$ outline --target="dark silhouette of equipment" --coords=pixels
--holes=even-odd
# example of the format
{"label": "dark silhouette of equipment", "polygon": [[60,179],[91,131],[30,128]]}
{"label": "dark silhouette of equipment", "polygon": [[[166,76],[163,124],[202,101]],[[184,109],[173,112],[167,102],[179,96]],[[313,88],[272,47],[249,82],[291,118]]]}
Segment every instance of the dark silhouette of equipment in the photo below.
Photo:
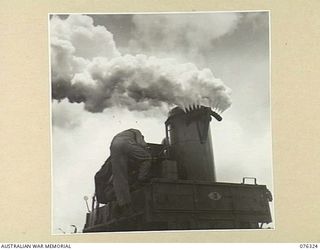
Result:
{"label": "dark silhouette of equipment", "polygon": [[187,179],[209,181],[216,181],[211,137],[210,127],[211,115],[221,122],[222,118],[218,114],[214,112],[209,108],[202,107],[202,108],[190,111],[186,114],[181,108],[175,108],[169,112],[169,117],[165,123],[166,127],[166,137],[169,143],[169,154],[171,159],[177,162],[178,174],[179,179]]}
{"label": "dark silhouette of equipment", "polygon": [[84,200],[86,204],[87,210],[90,214],[89,204],[88,206],[88,199],[90,199],[86,196],[84,196]]}
{"label": "dark silhouette of equipment", "polygon": [[[221,116],[207,107],[200,106],[186,112],[177,107],[171,110],[165,123],[166,137],[161,144],[148,143],[150,153],[152,157],[151,177],[149,182],[143,183],[132,181],[130,187],[132,204],[130,213],[121,211],[112,192],[110,179],[112,179],[107,161],[96,175],[96,195],[98,186],[103,188],[92,202],[92,211],[87,213],[85,226],[82,232],[91,232],[159,230],[215,229],[261,228],[264,223],[268,223],[272,221],[270,212],[269,203],[272,199],[271,193],[265,185],[258,185],[254,177],[254,183],[247,183],[253,177],[244,177],[241,183],[225,183],[216,181],[215,169],[211,138],[210,125],[213,116],[218,122],[222,120]],[[134,173],[137,166],[132,166],[130,175],[134,180]],[[103,173],[107,174],[107,180],[103,178]]]}
{"label": "dark silhouette of equipment", "polygon": [[74,231],[71,233],[75,233],[73,234],[77,233],[77,226],[72,224],[73,225],[69,225],[74,228]]}
{"label": "dark silhouette of equipment", "polygon": [[62,232],[63,234],[67,234],[66,233],[63,229],[59,228],[57,229]]}

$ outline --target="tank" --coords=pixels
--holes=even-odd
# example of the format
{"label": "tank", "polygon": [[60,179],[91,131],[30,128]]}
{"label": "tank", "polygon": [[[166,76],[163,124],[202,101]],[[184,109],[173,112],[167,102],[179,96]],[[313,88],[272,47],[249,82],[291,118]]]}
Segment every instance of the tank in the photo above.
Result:
{"label": "tank", "polygon": [[178,107],[174,108],[169,112],[169,116],[166,122],[166,133],[167,141],[170,147],[170,153],[169,151],[170,158],[175,159],[178,164],[178,173],[179,179],[191,180],[216,181],[211,135],[210,126],[211,116],[214,116],[217,120],[221,121],[222,119],[219,115],[207,107],[202,106],[187,112]]}

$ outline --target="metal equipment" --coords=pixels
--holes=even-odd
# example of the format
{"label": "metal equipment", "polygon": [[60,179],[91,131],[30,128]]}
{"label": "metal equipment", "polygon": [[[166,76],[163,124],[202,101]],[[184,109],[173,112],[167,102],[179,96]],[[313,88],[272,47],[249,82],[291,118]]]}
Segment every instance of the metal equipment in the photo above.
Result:
{"label": "metal equipment", "polygon": [[211,133],[209,124],[211,120],[211,116],[214,115],[219,120],[223,119],[216,113],[215,113],[209,108],[201,106],[201,108],[190,111],[186,114],[183,110],[177,107],[171,110],[168,118],[165,124],[166,126],[166,137],[170,147],[170,158],[176,161],[178,165],[178,169],[179,179],[188,179],[197,180],[214,181],[216,180],[215,175],[214,161],[211,138]]}
{"label": "metal equipment", "polygon": [[95,198],[92,202],[92,211],[87,213],[85,226],[83,232],[87,233],[92,232],[160,230],[214,229],[224,229],[261,228],[263,223],[268,223],[272,221],[270,212],[269,203],[272,199],[271,193],[265,185],[258,185],[254,177],[254,183],[245,183],[251,177],[244,177],[242,183],[228,183],[216,182],[215,169],[210,130],[209,124],[213,117],[220,122],[223,118],[209,108],[202,106],[186,112],[177,107],[171,110],[165,123],[166,131],[166,137],[162,144],[148,143],[150,152],[153,157],[150,182],[131,186],[131,193],[133,213],[124,216],[119,210],[115,199],[106,199],[105,204],[99,204]]}

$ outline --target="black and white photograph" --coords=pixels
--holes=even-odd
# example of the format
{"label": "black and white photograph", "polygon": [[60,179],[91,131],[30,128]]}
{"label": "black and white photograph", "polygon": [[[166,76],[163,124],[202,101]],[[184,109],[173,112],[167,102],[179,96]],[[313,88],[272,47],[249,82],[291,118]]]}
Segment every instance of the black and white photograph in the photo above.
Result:
{"label": "black and white photograph", "polygon": [[270,59],[271,55],[269,11],[255,11],[156,13],[83,14],[77,13],[51,13],[48,18],[49,32],[51,120],[52,235],[67,234],[149,231],[208,230],[275,230],[273,175],[272,156]]}

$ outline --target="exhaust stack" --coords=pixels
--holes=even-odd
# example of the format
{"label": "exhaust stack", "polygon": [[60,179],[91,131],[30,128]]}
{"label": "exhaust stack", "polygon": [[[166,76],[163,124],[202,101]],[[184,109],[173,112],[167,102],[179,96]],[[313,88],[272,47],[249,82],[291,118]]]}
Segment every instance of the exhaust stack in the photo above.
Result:
{"label": "exhaust stack", "polygon": [[173,108],[169,113],[169,116],[166,122],[166,137],[170,147],[169,156],[177,161],[179,179],[197,180],[210,181],[215,182],[216,180],[213,154],[210,128],[209,124],[212,119],[211,116],[215,117],[218,121],[222,121],[222,117],[208,107],[201,106],[187,110],[187,112],[178,107]]}

